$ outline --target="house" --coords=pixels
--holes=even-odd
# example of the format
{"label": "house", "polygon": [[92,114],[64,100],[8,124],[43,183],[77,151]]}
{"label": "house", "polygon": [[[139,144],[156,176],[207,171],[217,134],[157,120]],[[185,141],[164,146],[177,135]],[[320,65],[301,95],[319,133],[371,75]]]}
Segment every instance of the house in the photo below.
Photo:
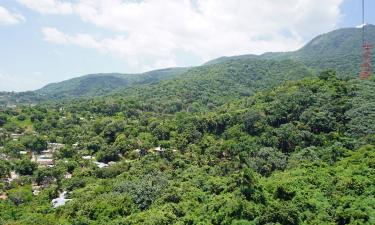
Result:
{"label": "house", "polygon": [[8,198],[9,197],[5,194],[0,194],[0,201],[3,200],[7,200]]}
{"label": "house", "polygon": [[31,161],[33,162],[37,162],[37,157],[35,153],[33,151],[31,154]]}
{"label": "house", "polygon": [[20,153],[19,151],[20,155],[27,155],[28,153],[28,151],[20,151]]}
{"label": "house", "polygon": [[19,179],[19,175],[14,171],[11,171],[10,176],[7,180],[9,184],[10,183],[14,181]]}
{"label": "house", "polygon": [[33,184],[32,188],[32,192],[34,196],[40,195],[39,194],[41,190],[41,186],[40,186]]}
{"label": "house", "polygon": [[159,146],[160,147],[157,147],[153,149],[151,150],[155,152],[161,153],[165,152],[165,149]]}
{"label": "house", "polygon": [[82,159],[89,160],[91,160],[95,158],[92,156],[86,155],[88,156],[82,156]]}
{"label": "house", "polygon": [[94,164],[95,164],[100,168],[104,168],[110,166],[108,164],[100,162],[94,162]]}
{"label": "house", "polygon": [[54,151],[51,149],[46,149],[48,150],[44,150],[40,153],[45,154],[52,154]]}
{"label": "house", "polygon": [[22,135],[23,134],[13,133],[9,136],[15,141],[18,141]]}
{"label": "house", "polygon": [[9,108],[13,108],[11,109],[17,108],[17,105],[13,104],[9,104],[5,107]]}
{"label": "house", "polygon": [[141,156],[145,156],[147,153],[148,152],[144,149],[137,149],[135,150],[134,151],[134,152],[139,154]]}
{"label": "house", "polygon": [[[1,153],[0,155],[0,159],[8,159],[8,156],[5,154]],[[1,148],[0,147],[0,149],[1,149]]]}
{"label": "house", "polygon": [[111,166],[116,164],[116,162],[112,161],[111,161],[107,163],[109,164],[107,165]]}
{"label": "house", "polygon": [[53,154],[51,153],[43,153],[45,154],[41,154],[38,158],[43,159],[53,159]]}
{"label": "house", "polygon": [[66,198],[67,192],[65,191],[61,193],[60,193],[59,197],[54,199],[51,201],[53,208],[56,208],[64,205],[69,201],[72,199],[68,199]]}
{"label": "house", "polygon": [[58,150],[64,147],[65,147],[65,145],[60,143],[48,143],[48,148],[52,149],[54,152],[54,150]]}
{"label": "house", "polygon": [[38,157],[36,162],[41,166],[54,166],[54,159],[50,158],[42,158]]}
{"label": "house", "polygon": [[64,176],[65,179],[71,179],[72,178],[72,174],[68,173],[67,172]]}

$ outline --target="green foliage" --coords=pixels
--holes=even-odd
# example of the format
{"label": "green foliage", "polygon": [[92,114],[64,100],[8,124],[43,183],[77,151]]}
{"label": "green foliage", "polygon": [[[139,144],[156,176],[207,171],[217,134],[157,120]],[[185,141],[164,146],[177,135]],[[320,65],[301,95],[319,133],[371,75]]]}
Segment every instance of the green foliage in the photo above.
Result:
{"label": "green foliage", "polygon": [[31,201],[32,199],[32,194],[29,188],[30,187],[24,186],[26,187],[20,187],[13,189],[8,192],[9,199],[16,205],[18,206],[19,205],[24,204]]}
{"label": "green foliage", "polygon": [[141,210],[144,210],[150,207],[153,202],[162,192],[167,186],[167,180],[161,175],[148,175],[137,181],[126,181],[115,186],[114,191],[121,193],[126,193],[130,195],[135,203],[136,203]]}
{"label": "green foliage", "polygon": [[46,95],[50,97],[59,99],[63,98],[74,97],[89,97],[103,95],[108,93],[117,91],[123,88],[128,88],[135,85],[144,84],[150,84],[150,83],[176,76],[188,70],[188,68],[170,68],[172,69],[156,70],[141,74],[93,74],[71,79],[60,83],[50,84],[36,91],[37,93],[42,95]]}
{"label": "green foliage", "polygon": [[38,136],[27,136],[22,138],[22,144],[28,149],[32,150],[32,151],[40,153],[41,151],[46,150],[47,146],[47,142],[45,139],[45,138]]}
{"label": "green foliage", "polygon": [[10,163],[8,161],[0,159],[0,179],[8,177],[10,173],[11,167]]}
{"label": "green foliage", "polygon": [[[252,93],[253,88],[276,84],[273,73],[257,83],[255,74],[262,74],[290,71],[283,79],[297,72],[298,68],[291,69],[288,61],[277,63],[270,61],[245,61],[231,62],[218,69],[213,65],[202,68],[207,77],[195,78],[200,70],[190,71],[184,81],[191,81],[193,85],[189,87],[178,79],[166,81],[148,87],[149,93],[141,93],[141,86],[129,99],[118,96],[26,107],[5,113],[7,118],[5,128],[14,122],[16,131],[23,132],[18,119],[21,114],[27,119],[21,123],[30,123],[20,141],[11,140],[6,129],[4,152],[10,161],[0,160],[0,169],[5,171],[2,176],[6,177],[13,168],[21,175],[20,181],[0,185],[1,191],[8,194],[8,200],[0,202],[0,221],[6,224],[42,223],[47,224],[375,224],[374,196],[375,142],[372,107],[375,97],[374,81],[341,79],[331,71],[322,73],[319,77],[286,82],[249,96],[240,96],[246,88]],[[44,148],[47,140],[60,141],[66,145],[54,154],[56,165],[52,168],[37,167],[26,157],[22,158],[17,154],[23,149],[31,149],[37,152]],[[51,208],[51,201],[62,191],[68,191],[69,202],[55,209]],[[38,196],[31,196],[31,183],[44,186]],[[94,160],[104,162],[116,161],[107,167],[99,168],[94,164]],[[228,83],[243,90],[222,90]],[[182,87],[189,88],[186,93],[180,94]],[[81,159],[87,155],[93,155],[94,159]],[[73,175],[70,180],[63,177],[68,173]],[[223,83],[215,84],[219,78]]]}
{"label": "green foliage", "polygon": [[23,159],[16,162],[15,169],[19,174],[24,175],[32,175],[35,170],[36,170],[37,166],[37,164],[27,159]]}

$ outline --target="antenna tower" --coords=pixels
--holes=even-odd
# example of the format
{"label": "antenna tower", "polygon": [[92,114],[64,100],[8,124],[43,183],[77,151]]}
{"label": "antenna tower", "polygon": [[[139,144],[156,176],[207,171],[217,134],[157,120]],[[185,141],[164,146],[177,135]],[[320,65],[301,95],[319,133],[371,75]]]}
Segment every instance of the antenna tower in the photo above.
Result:
{"label": "antenna tower", "polygon": [[366,1],[362,0],[362,49],[363,53],[362,58],[363,56],[363,61],[361,67],[361,71],[359,77],[362,79],[370,79],[371,75],[371,63],[372,51],[373,45],[372,45],[366,41],[365,36],[366,27],[365,20],[365,2]]}

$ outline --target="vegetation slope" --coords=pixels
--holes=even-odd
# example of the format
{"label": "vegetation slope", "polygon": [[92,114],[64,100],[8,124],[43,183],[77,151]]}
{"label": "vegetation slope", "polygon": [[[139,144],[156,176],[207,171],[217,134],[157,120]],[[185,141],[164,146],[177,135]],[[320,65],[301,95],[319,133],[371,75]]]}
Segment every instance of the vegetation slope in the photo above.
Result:
{"label": "vegetation slope", "polygon": [[[210,112],[199,110],[195,112],[162,113],[157,105],[165,100],[161,97],[159,102],[155,100],[155,107],[144,108],[142,103],[116,98],[72,102],[61,105],[26,107],[15,110],[7,109],[1,113],[3,131],[10,132],[25,130],[26,136],[19,141],[13,141],[6,135],[1,136],[5,154],[12,155],[12,161],[0,161],[2,171],[16,170],[22,175],[21,180],[2,187],[9,197],[7,201],[0,201],[0,223],[9,224],[340,224],[375,224],[375,153],[375,140],[374,81],[338,78],[334,72],[328,71],[320,74],[318,78],[307,78],[297,81],[290,81],[261,92],[222,104]],[[43,140],[65,143],[65,147],[56,154],[56,165],[52,168],[37,168],[24,157],[18,154],[20,150],[30,148],[37,152]],[[69,192],[70,200],[66,205],[55,209],[51,207],[51,200],[64,190]],[[82,155],[91,155],[101,162],[117,161],[114,165],[99,169],[93,162],[82,159]],[[31,181],[50,184],[37,196],[31,196]],[[167,149],[161,154],[156,153],[140,154],[135,149],[145,150],[152,149],[157,146]],[[73,179],[63,179],[66,172],[73,173]],[[28,130],[37,132],[37,136],[27,135]],[[207,88],[203,94],[209,95],[211,89]],[[8,172],[1,174],[6,178]],[[200,99],[194,98],[200,104]]]}

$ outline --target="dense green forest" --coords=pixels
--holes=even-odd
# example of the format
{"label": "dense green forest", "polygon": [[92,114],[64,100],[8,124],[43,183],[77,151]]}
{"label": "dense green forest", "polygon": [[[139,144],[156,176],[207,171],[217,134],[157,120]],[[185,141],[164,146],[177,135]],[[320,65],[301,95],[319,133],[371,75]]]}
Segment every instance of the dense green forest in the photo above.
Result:
{"label": "dense green forest", "polygon": [[108,74],[93,74],[67,80],[62,82],[50,84],[36,91],[36,93],[48,99],[64,99],[80,97],[90,97],[104,95],[114,91],[137,85],[145,85],[177,76],[189,70],[189,68],[170,68],[164,69],[156,70],[140,74],[120,74],[116,73]]}
{"label": "dense green forest", "polygon": [[[327,70],[315,77],[312,70],[300,63],[290,60],[280,61],[241,59],[189,70],[182,78],[174,78],[145,86],[135,86],[110,96],[49,103],[11,108],[3,108],[0,112],[0,175],[0,224],[340,224],[375,224],[375,81],[351,79]],[[52,165],[42,166],[38,158],[50,145],[53,150]],[[54,200],[66,192],[66,202],[60,206],[54,205]]]}

